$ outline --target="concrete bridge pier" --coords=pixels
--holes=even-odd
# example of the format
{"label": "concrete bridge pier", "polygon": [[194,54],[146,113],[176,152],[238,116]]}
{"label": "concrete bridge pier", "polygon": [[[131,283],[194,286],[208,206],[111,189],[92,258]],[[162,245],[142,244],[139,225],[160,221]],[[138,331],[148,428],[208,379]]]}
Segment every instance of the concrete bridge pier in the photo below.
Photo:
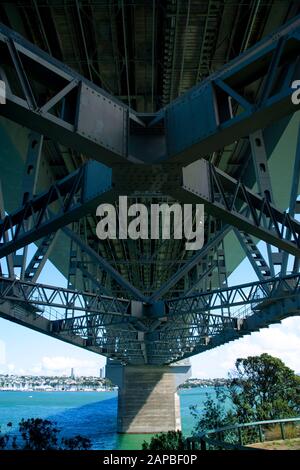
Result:
{"label": "concrete bridge pier", "polygon": [[119,387],[118,400],[118,420],[117,429],[119,433],[151,433],[166,432],[170,430],[181,430],[181,424],[179,396],[176,391],[178,386],[189,378],[191,374],[191,367],[188,361],[180,362],[170,366],[138,365],[128,365],[124,366],[113,361],[109,360],[106,366],[106,377]]}

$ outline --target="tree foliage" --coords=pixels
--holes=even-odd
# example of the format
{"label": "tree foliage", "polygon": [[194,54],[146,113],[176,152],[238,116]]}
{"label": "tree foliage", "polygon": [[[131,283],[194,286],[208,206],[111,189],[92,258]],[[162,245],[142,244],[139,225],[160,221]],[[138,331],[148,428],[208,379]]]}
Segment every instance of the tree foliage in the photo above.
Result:
{"label": "tree foliage", "polygon": [[[190,408],[192,415],[197,419],[193,434],[197,435],[208,430],[239,423],[295,417],[300,414],[300,378],[279,359],[267,354],[263,355],[237,359],[234,371],[228,376],[227,385],[220,387],[216,385],[215,390],[217,401],[208,395],[205,403],[201,407],[200,411],[196,404]],[[180,450],[184,448],[184,440],[181,432],[170,431],[166,433],[162,433],[153,437],[149,443],[144,442],[143,449],[156,450]],[[244,434],[245,442],[248,438],[253,441],[258,436]],[[230,432],[227,437],[230,443]]]}
{"label": "tree foliage", "polygon": [[143,442],[142,447],[143,450],[150,450],[154,451],[161,450],[184,450],[184,439],[181,431],[169,431],[166,433],[161,433],[154,436],[149,443],[145,441]]}
{"label": "tree foliage", "polygon": [[235,418],[234,414],[231,410],[227,411],[223,404],[224,397],[217,391],[217,397],[219,397],[220,401],[216,401],[210,397],[208,397],[204,404],[205,410],[203,414],[199,420],[199,413],[197,405],[190,406],[191,415],[196,419],[196,424],[193,431],[193,434],[198,434],[198,433],[208,429],[214,429],[225,426],[231,425],[235,423]]}
{"label": "tree foliage", "polygon": [[[13,435],[8,433],[2,434],[0,428],[0,449],[31,450],[87,450],[91,448],[91,443],[90,439],[78,435],[71,438],[59,438],[60,429],[56,427],[56,423],[46,419],[34,418],[22,419],[19,424],[19,434]],[[6,427],[10,428],[12,427],[12,423],[8,423]]]}
{"label": "tree foliage", "polygon": [[[204,413],[200,415],[197,411],[197,407],[192,407],[192,413],[199,418],[196,427],[197,432],[236,423],[287,418],[297,416],[300,412],[300,378],[279,359],[265,353],[259,356],[253,356],[237,359],[235,365],[235,369],[229,376],[227,385],[221,389],[216,389],[218,401],[216,404],[209,396],[204,405]],[[230,410],[225,406],[230,403]]]}

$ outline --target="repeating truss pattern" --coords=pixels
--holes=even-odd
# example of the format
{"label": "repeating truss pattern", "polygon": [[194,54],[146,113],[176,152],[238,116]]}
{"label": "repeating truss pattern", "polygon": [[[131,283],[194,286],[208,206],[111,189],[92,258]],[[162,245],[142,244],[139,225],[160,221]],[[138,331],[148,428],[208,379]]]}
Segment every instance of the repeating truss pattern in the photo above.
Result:
{"label": "repeating truss pattern", "polygon": [[[300,275],[291,275],[284,278],[275,278],[181,298],[170,299],[164,302],[164,308],[144,309],[141,301],[142,314],[134,315],[134,309],[131,301],[39,284],[4,278],[0,278],[0,307],[8,302],[21,307],[30,317],[47,319],[46,332],[69,342],[80,336],[85,345],[102,354],[118,358],[125,363],[143,363],[158,364],[164,362],[170,362],[193,355],[197,351],[202,351],[252,332],[279,321],[289,315],[298,314],[300,298]],[[283,304],[294,299],[295,304]],[[23,312],[23,323],[26,324],[26,316]],[[10,320],[15,321],[14,313]],[[241,311],[240,306],[246,306]],[[228,312],[225,316],[224,309]]]}
{"label": "repeating truss pattern", "polygon": [[[268,193],[256,194],[247,187],[244,182],[222,171],[210,161],[224,146],[235,145],[236,141],[287,116],[298,109],[291,101],[291,83],[299,71],[300,18],[296,18],[279,30],[159,111],[148,115],[137,113],[58,61],[50,57],[4,26],[0,26],[0,75],[7,85],[7,106],[0,108],[1,114],[23,125],[30,123],[31,129],[99,162],[87,162],[66,177],[57,181],[44,193],[24,199],[21,208],[6,216],[1,207],[0,236],[0,258],[15,255],[17,250],[44,237],[25,273],[25,279],[36,279],[57,231],[61,228],[77,246],[75,253],[70,253],[70,270],[79,268],[84,277],[83,285],[92,285],[99,293],[101,284],[86,266],[91,261],[131,295],[131,299],[104,295],[77,289],[67,289],[0,277],[0,315],[59,338],[121,360],[125,363],[169,363],[234,339],[299,312],[299,275],[271,278],[265,264],[267,275],[257,282],[234,287],[227,287],[225,259],[221,244],[232,226],[241,231],[250,242],[249,234],[293,255],[297,259],[300,254],[300,223],[289,214],[278,209],[271,201]],[[208,215],[205,221],[206,245],[201,252],[179,262],[179,270],[158,288],[137,287],[127,280],[91,247],[87,234],[73,233],[66,225],[84,218],[85,224],[101,200],[114,200],[121,190],[135,198],[150,192],[161,198],[171,194],[175,200],[205,202]],[[189,296],[182,294],[163,301],[167,292],[187,275],[191,275],[183,291],[191,292],[196,283],[202,284],[202,292]],[[217,270],[219,289],[208,290],[206,280]],[[149,246],[140,244],[141,249],[146,259],[154,264]],[[131,263],[129,270],[133,280],[137,279],[136,264]],[[150,286],[154,285],[151,269],[144,269]],[[174,256],[173,245],[169,244],[168,257]],[[178,89],[183,89],[181,72]],[[241,306],[248,306],[241,311],[235,310]],[[199,64],[197,77],[202,75]],[[89,221],[92,230],[95,221]]]}

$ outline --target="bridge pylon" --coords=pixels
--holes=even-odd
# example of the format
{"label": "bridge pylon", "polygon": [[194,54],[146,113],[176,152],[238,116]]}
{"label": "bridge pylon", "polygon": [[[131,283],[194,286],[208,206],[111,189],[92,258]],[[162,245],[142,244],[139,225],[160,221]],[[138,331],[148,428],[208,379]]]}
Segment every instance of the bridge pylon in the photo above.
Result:
{"label": "bridge pylon", "polygon": [[118,400],[118,407],[117,430],[120,433],[151,433],[166,432],[172,430],[181,430],[181,421],[179,397],[177,393],[178,386],[186,381],[191,376],[191,367],[189,361],[181,361],[170,366],[140,365],[125,365],[109,359],[106,366],[106,377],[119,387]]}

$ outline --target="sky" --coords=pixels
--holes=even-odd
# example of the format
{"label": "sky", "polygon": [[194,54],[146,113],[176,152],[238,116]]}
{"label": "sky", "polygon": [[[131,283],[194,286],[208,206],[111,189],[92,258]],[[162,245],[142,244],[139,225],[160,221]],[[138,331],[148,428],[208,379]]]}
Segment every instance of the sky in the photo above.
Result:
{"label": "sky", "polygon": [[[62,375],[70,375],[72,367],[76,375],[99,376],[99,371],[105,364],[107,358],[63,342],[0,318],[0,374]],[[192,370],[192,377],[207,378],[226,377],[229,371],[233,369],[236,358],[261,354],[265,352],[281,359],[296,372],[300,374],[300,317],[292,317],[284,320],[281,324],[276,324],[238,340],[197,355],[191,358]],[[246,258],[229,278],[229,285],[235,285],[256,280],[256,276],[248,260]],[[66,280],[49,260],[37,281],[48,284],[66,286]],[[262,252],[265,250],[261,242],[259,246]],[[34,248],[30,247],[29,256]]]}

